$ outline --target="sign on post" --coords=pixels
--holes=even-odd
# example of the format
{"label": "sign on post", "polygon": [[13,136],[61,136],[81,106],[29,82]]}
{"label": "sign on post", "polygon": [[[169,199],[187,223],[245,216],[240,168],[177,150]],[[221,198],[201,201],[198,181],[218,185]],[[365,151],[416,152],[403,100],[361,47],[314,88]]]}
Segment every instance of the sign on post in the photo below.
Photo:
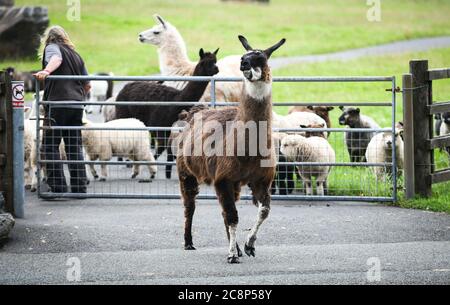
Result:
{"label": "sign on post", "polygon": [[24,108],[25,91],[24,86],[24,82],[20,82],[22,81],[18,82],[12,82],[12,100],[13,108]]}

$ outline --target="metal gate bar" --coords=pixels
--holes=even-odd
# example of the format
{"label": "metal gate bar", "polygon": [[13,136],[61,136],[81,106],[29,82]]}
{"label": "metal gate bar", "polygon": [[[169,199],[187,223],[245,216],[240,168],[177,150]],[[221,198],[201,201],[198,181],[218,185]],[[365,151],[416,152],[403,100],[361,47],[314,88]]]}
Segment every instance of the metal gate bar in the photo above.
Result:
{"label": "metal gate bar", "polygon": [[[286,132],[303,132],[307,131],[326,132],[390,132],[395,135],[395,113],[396,101],[395,92],[396,84],[395,77],[376,76],[372,77],[359,77],[352,76],[348,77],[274,77],[272,82],[390,82],[392,87],[392,102],[275,102],[272,106],[367,106],[392,107],[392,128],[370,129],[324,128],[304,128],[286,129],[274,128],[273,131]],[[145,77],[133,76],[49,76],[48,79],[55,80],[75,80],[148,81],[211,81],[211,102],[207,103],[191,102],[167,102],[163,101],[131,102],[122,101],[108,102],[95,102],[39,101],[39,82],[36,82],[36,106],[45,105],[90,105],[135,105],[139,106],[150,105],[176,106],[197,105],[203,105],[212,107],[223,106],[235,106],[239,103],[230,103],[216,102],[215,95],[215,82],[232,82],[243,81],[243,78],[235,78],[201,77],[197,76],[185,77],[149,76]],[[307,166],[320,165],[338,167],[392,167],[392,196],[316,196],[294,195],[272,195],[272,199],[291,201],[299,200],[316,201],[367,201],[390,202],[397,200],[397,164],[395,146],[393,144],[392,162],[380,163],[369,163],[365,162],[349,163],[344,162],[330,163],[304,162],[279,162],[278,165]],[[181,199],[180,194],[138,194],[102,193],[75,194],[71,193],[59,194],[44,192],[38,186],[38,197],[47,199],[54,198],[117,198],[140,199]],[[176,162],[168,162],[158,161],[154,162],[138,161],[70,161],[66,160],[54,161],[43,160],[39,157],[38,162],[38,183],[41,183],[40,166],[44,164],[53,163],[71,164],[69,163],[120,165],[175,165]],[[52,129],[65,130],[118,130],[114,128],[92,127],[51,127],[47,126],[39,127],[41,118],[36,117],[37,142],[37,152],[40,157],[40,146],[39,131]],[[145,128],[120,128],[120,130],[151,131],[170,131],[183,129],[178,127],[147,127]],[[199,193],[197,199],[216,199],[216,195]],[[251,195],[241,195],[241,200],[251,200]]]}

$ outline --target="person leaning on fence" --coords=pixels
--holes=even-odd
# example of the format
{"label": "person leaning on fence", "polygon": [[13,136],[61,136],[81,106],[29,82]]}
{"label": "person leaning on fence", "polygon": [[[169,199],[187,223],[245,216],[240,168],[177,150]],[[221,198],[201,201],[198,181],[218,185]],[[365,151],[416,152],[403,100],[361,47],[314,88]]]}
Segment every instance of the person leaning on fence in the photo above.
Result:
{"label": "person leaning on fence", "polygon": [[[44,49],[42,56],[42,70],[35,74],[36,78],[40,80],[46,79],[45,83],[44,96],[44,101],[84,101],[86,96],[90,89],[90,83],[86,81],[66,80],[49,80],[45,78],[50,75],[88,75],[83,59],[75,50],[74,45],[63,28],[58,26],[53,26],[47,31],[43,41]],[[44,132],[43,141],[45,159],[49,161],[60,161],[59,144],[64,140],[66,156],[69,161],[84,161],[82,149],[81,130],[61,130],[55,129]],[[46,107],[46,116],[49,120],[49,126],[82,126],[82,121],[84,105],[69,105],[59,104]],[[68,189],[62,163],[46,163],[47,181],[52,193],[67,193]],[[68,164],[70,175],[71,193],[86,193],[87,178],[85,164]]]}

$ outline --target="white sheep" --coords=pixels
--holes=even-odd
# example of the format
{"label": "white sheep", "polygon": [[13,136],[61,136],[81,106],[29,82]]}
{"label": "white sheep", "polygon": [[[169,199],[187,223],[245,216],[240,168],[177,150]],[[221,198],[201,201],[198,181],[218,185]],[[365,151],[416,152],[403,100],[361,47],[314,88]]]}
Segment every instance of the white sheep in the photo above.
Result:
{"label": "white sheep", "polygon": [[[315,113],[307,112],[294,112],[285,116],[280,115],[274,112],[272,114],[272,127],[277,128],[283,128],[287,129],[294,128],[299,128],[302,126],[319,126],[317,125],[327,126],[326,121]],[[327,138],[327,132],[322,132],[324,138]],[[298,134],[304,135],[306,133],[302,132]]]}
{"label": "white sheep", "polygon": [[[440,127],[440,131],[439,135],[442,136],[450,134],[450,112],[447,112],[442,114],[442,122]],[[446,146],[444,150],[447,152],[449,159],[449,163],[450,161],[450,146]]]}
{"label": "white sheep", "polygon": [[[116,119],[116,105],[102,105],[101,110],[100,110],[103,116],[104,120],[104,122],[108,122]],[[114,102],[116,99],[116,97],[111,97],[105,102]]]}
{"label": "white sheep", "polygon": [[36,121],[33,121],[26,117],[28,113],[32,112],[31,108],[25,106],[24,111],[24,176],[25,188],[30,189],[33,193],[37,188],[37,179],[36,175],[37,167],[36,141]]}
{"label": "white sheep", "polygon": [[[129,159],[135,161],[146,161],[155,162],[155,159],[150,149],[150,139],[148,131],[144,130],[119,130],[122,128],[145,128],[145,125],[140,121],[136,119],[121,119],[103,123],[93,123],[84,118],[84,127],[107,128],[117,128],[117,130],[82,130],[82,135],[83,145],[89,160],[94,161],[98,159],[101,161],[107,161],[111,160],[113,156],[130,158]],[[107,171],[106,164],[101,164],[101,176],[100,181],[106,181]],[[156,165],[148,165],[150,180],[153,179],[157,171]],[[96,179],[99,177],[93,164],[89,164],[90,169],[92,176]],[[132,178],[138,177],[140,165],[134,165],[133,170]]]}
{"label": "white sheep", "polygon": [[[368,144],[365,156],[368,163],[392,163],[392,153],[393,147],[392,132],[383,132],[375,135]],[[403,130],[399,129],[395,135],[396,157],[397,169],[400,176],[404,165],[404,143],[401,136]],[[384,175],[392,175],[392,166],[387,166],[383,167],[379,166],[374,166],[373,170],[378,180],[383,180]]]}
{"label": "white sheep", "polygon": [[[295,135],[286,135],[281,141],[281,153],[291,162],[310,162],[335,163],[335,152],[331,146],[325,138],[313,136],[308,138],[297,134]],[[317,185],[317,195],[324,196],[328,177],[332,166],[326,165],[303,165],[297,167],[299,173],[305,184],[306,191],[306,195],[313,195],[312,179],[315,178]]]}

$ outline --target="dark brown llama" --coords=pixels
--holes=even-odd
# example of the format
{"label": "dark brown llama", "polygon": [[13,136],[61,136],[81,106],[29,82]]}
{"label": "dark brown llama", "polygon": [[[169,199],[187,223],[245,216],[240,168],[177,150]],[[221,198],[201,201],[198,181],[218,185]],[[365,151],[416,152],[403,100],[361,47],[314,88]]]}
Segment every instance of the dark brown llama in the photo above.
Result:
{"label": "dark brown llama", "polygon": [[[170,101],[193,102],[199,101],[208,85],[209,81],[190,81],[184,89],[180,90],[155,82],[138,81],[127,84],[120,92],[115,100],[120,101]],[[135,118],[141,121],[148,127],[171,127],[178,119],[178,114],[184,110],[188,110],[193,106],[189,104],[185,106],[156,106],[152,105],[142,106],[116,106],[116,118]],[[193,76],[212,76],[218,73],[219,71],[216,65],[217,60],[216,56],[219,49],[212,53],[203,51],[201,48],[199,53],[200,59],[194,70]],[[157,131],[152,133],[152,137],[157,141],[156,160],[168,147],[168,140],[170,135],[170,131]],[[171,165],[166,165],[166,178],[171,178]],[[173,161],[174,158],[170,150],[168,150],[167,161]]]}
{"label": "dark brown llama", "polygon": [[[239,106],[219,109],[193,110],[187,118],[189,124],[183,131],[179,138],[180,142],[177,154],[177,166],[185,213],[185,232],[184,237],[186,250],[195,250],[192,239],[192,221],[195,209],[195,202],[199,189],[199,184],[204,183],[213,185],[223,210],[222,214],[229,243],[228,263],[239,263],[239,258],[242,254],[236,240],[236,231],[238,223],[238,215],[236,204],[240,197],[241,186],[249,184],[254,197],[254,203],[258,205],[258,218],[247,238],[244,250],[248,256],[255,256],[255,244],[257,232],[264,220],[268,217],[270,209],[270,189],[275,173],[275,152],[272,143],[271,119],[272,113],[272,100],[271,96],[272,80],[268,60],[272,53],[284,43],[285,39],[265,50],[253,50],[243,36],[238,37],[247,52],[241,59],[241,64],[240,68],[244,76],[244,85]],[[212,134],[211,127],[222,132],[210,146],[212,153],[202,144],[208,142]],[[250,136],[252,125],[256,131],[256,136]],[[257,147],[257,152],[251,153],[251,147]],[[238,131],[245,129],[241,139]],[[240,145],[245,145],[244,149],[240,150]],[[246,131],[246,125],[251,127]],[[196,149],[201,151],[196,154]]]}

